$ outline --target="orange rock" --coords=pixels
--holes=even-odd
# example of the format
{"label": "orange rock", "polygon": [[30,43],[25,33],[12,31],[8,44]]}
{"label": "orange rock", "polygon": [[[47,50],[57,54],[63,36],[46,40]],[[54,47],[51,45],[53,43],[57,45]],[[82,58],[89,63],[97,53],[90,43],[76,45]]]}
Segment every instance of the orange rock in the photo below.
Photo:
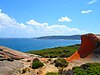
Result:
{"label": "orange rock", "polygon": [[81,58],[85,58],[86,57],[93,52],[94,49],[95,51],[97,40],[97,39],[96,35],[92,34],[86,34],[81,36],[81,42],[82,40],[81,45],[78,51]]}
{"label": "orange rock", "polygon": [[72,61],[81,59],[80,58],[80,55],[79,54],[77,50],[73,55],[65,59],[68,61]]}
{"label": "orange rock", "polygon": [[[97,36],[93,34],[84,34],[86,35],[82,35],[81,38],[81,45],[78,51],[77,51],[71,56],[65,59],[68,61],[71,61],[78,60],[82,58],[85,58],[86,57],[93,52],[93,50],[97,49],[96,48],[96,45],[98,40]],[[90,60],[90,55],[89,58]]]}

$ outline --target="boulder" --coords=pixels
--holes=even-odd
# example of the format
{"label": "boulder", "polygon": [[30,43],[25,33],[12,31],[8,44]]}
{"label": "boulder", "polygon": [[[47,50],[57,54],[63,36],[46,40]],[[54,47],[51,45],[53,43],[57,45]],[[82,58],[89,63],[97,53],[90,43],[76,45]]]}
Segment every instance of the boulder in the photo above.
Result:
{"label": "boulder", "polygon": [[[65,59],[68,61],[81,60],[79,59],[86,58],[90,58],[88,59],[92,58],[91,59],[95,57],[95,55],[98,55],[97,53],[99,53],[100,56],[100,36],[95,36],[97,35],[93,34],[89,33],[91,34],[85,34],[81,36],[81,44],[79,49],[77,50],[79,51],[77,51],[71,56]],[[95,53],[96,53],[97,54],[95,54]]]}

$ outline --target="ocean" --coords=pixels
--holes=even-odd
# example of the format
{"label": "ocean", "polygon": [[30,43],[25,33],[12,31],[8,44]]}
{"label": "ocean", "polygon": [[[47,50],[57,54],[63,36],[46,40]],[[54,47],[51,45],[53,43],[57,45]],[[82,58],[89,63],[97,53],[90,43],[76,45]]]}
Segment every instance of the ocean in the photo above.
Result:
{"label": "ocean", "polygon": [[20,51],[25,52],[32,50],[39,50],[47,48],[51,48],[55,47],[64,46],[72,45],[76,44],[80,44],[81,41],[79,40],[71,40],[57,39],[32,39],[20,38],[22,39],[16,38],[11,39],[13,38],[1,38],[0,41],[0,46],[5,46],[13,49],[16,50]]}

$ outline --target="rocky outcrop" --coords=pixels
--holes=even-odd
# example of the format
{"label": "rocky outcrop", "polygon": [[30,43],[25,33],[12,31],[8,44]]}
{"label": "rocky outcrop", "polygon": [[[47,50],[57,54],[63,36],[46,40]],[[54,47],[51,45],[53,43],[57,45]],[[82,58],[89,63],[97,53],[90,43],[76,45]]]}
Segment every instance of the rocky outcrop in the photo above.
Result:
{"label": "rocky outcrop", "polygon": [[13,59],[11,60],[21,59],[29,57],[28,55],[22,52],[17,51],[3,46],[0,46],[0,60],[6,60],[6,59],[10,60]]}
{"label": "rocky outcrop", "polygon": [[12,62],[8,61],[0,61],[0,75],[16,75],[18,73],[19,69],[23,67],[23,66],[20,62],[16,61]]}
{"label": "rocky outcrop", "polygon": [[85,34],[81,36],[81,45],[78,51],[76,51],[73,55],[68,58],[66,58],[67,61],[71,61],[78,60],[84,58],[88,58],[88,55],[90,59],[92,53],[92,58],[94,58],[94,55],[97,55],[93,53],[100,53],[100,36],[96,36],[95,34]]}

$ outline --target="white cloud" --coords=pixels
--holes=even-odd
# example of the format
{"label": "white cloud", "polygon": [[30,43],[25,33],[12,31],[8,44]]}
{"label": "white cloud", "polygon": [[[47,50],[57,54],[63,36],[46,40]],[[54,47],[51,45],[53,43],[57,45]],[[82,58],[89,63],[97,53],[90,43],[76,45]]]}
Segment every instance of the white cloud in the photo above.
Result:
{"label": "white cloud", "polygon": [[89,4],[93,4],[93,3],[97,2],[97,0],[93,0],[87,3]]}
{"label": "white cloud", "polygon": [[61,17],[61,18],[57,20],[60,22],[71,22],[72,20],[66,16],[65,17]]}
{"label": "white cloud", "polygon": [[44,33],[47,35],[59,35],[70,34],[71,33],[72,34],[74,32],[79,33],[81,31],[79,29],[75,28],[70,28],[65,25],[60,25],[56,24],[54,25],[50,25],[47,23],[40,23],[34,20],[30,20],[25,23],[33,27],[31,28],[35,28],[35,31],[37,31],[41,33],[41,34]]}
{"label": "white cloud", "polygon": [[84,10],[86,11],[81,11],[82,14],[87,14],[92,12],[92,10]]}
{"label": "white cloud", "polygon": [[[25,34],[29,32],[27,31],[33,29],[29,27],[22,23],[18,23],[15,19],[8,16],[7,14],[0,12],[0,37],[6,36],[9,37],[9,36],[13,37],[13,35],[15,36],[19,35],[18,36],[22,34],[24,35]],[[13,32],[14,34],[12,34]],[[15,33],[16,35],[14,35]]]}
{"label": "white cloud", "polygon": [[68,27],[65,25],[53,24],[55,25],[50,25],[47,23],[41,23],[37,21],[33,20],[30,20],[25,23],[19,23],[13,18],[12,18],[6,14],[1,12],[0,13],[0,37],[31,37],[40,36],[55,35],[61,35],[72,34],[77,33],[77,34],[82,32],[77,28],[72,28]]}
{"label": "white cloud", "polygon": [[40,28],[47,27],[48,25],[48,23],[40,23],[34,20],[30,20],[26,22],[26,24],[31,25],[35,27]]}

